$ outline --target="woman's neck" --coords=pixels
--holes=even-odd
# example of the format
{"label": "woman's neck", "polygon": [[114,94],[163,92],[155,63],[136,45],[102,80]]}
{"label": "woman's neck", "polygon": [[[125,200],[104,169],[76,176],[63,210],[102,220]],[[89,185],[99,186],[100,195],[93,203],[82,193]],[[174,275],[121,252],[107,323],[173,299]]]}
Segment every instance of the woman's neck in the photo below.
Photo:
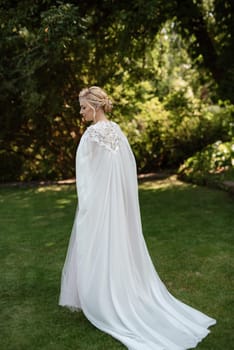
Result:
{"label": "woman's neck", "polygon": [[104,112],[105,111],[100,110],[98,111],[96,111],[96,115],[95,120],[93,123],[94,124],[98,122],[99,121],[108,121],[108,119]]}

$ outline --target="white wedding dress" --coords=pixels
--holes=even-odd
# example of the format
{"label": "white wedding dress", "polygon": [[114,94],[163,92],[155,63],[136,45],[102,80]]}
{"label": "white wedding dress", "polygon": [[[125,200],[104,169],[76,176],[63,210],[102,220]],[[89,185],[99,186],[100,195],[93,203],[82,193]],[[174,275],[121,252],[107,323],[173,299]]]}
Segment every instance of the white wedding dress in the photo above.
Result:
{"label": "white wedding dress", "polygon": [[157,274],[147,249],[142,230],[141,219],[139,205],[137,176],[135,159],[127,139],[117,124],[112,121],[100,121],[87,127],[80,141],[76,158],[76,173],[77,177],[78,205],[68,248],[66,259],[63,267],[59,305],[68,307],[72,310],[82,311],[87,318],[93,325],[122,342],[130,350],[178,350],[194,348],[209,332],[208,327],[215,324],[216,320],[185,304],[171,295]]}

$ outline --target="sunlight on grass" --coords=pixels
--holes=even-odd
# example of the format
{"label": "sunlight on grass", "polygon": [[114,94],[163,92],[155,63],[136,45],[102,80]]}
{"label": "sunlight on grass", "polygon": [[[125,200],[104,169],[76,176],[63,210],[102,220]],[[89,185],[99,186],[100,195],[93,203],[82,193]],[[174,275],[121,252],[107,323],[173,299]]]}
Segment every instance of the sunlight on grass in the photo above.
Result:
{"label": "sunlight on grass", "polygon": [[[61,272],[65,257],[77,204],[76,189],[74,185],[44,186],[37,188],[0,188],[0,226],[1,262],[0,266],[1,350],[86,350],[125,349],[125,347],[112,337],[99,331],[88,321],[82,313],[73,313],[58,306],[58,302]],[[171,293],[183,301],[217,319],[217,325],[211,328],[211,334],[196,349],[203,350],[228,350],[233,333],[233,255],[234,221],[233,211],[234,205],[233,199],[224,192],[183,183],[177,180],[174,175],[163,180],[146,181],[138,186],[144,237],[151,257],[157,271]]]}
{"label": "sunlight on grass", "polygon": [[50,186],[45,186],[39,187],[34,191],[37,193],[41,193],[45,192],[52,191],[60,192],[65,190],[68,186],[58,185],[48,185]]}
{"label": "sunlight on grass", "polygon": [[181,187],[185,188],[185,187],[189,186],[189,185],[178,180],[176,175],[171,175],[173,176],[170,176],[166,179],[154,181],[146,181],[138,186],[141,189],[147,189],[152,190],[157,189],[155,190],[162,189],[167,189],[173,187]]}

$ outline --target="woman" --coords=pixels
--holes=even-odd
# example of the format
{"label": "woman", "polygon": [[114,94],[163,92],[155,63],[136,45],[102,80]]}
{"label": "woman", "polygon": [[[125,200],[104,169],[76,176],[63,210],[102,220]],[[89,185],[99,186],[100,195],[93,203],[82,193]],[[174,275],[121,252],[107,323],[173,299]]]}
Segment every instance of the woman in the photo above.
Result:
{"label": "woman", "polygon": [[81,138],[77,152],[76,161],[77,186],[79,206],[77,210],[69,245],[67,255],[63,269],[59,304],[77,311],[81,310],[93,325],[119,340],[130,350],[178,350],[194,348],[209,332],[208,327],[215,324],[215,320],[176,299],[170,294],[156,272],[147,249],[142,231],[138,194],[137,176],[135,159],[127,139],[117,124],[107,118],[106,114],[112,110],[112,104],[106,93],[100,87],[93,87],[82,90],[79,96],[82,117],[87,121],[93,121]]}

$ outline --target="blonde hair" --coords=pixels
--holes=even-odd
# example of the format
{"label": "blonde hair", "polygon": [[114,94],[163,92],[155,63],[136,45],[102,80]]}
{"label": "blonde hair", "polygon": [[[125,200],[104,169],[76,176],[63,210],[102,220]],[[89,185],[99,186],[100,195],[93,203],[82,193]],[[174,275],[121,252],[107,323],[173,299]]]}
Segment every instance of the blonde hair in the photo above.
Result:
{"label": "blonde hair", "polygon": [[79,98],[84,98],[89,104],[91,106],[95,109],[101,107],[104,111],[106,113],[112,112],[111,111],[113,107],[113,104],[111,100],[108,96],[106,92],[104,90],[97,86],[90,86],[92,87],[82,89],[80,93],[79,94]]}

